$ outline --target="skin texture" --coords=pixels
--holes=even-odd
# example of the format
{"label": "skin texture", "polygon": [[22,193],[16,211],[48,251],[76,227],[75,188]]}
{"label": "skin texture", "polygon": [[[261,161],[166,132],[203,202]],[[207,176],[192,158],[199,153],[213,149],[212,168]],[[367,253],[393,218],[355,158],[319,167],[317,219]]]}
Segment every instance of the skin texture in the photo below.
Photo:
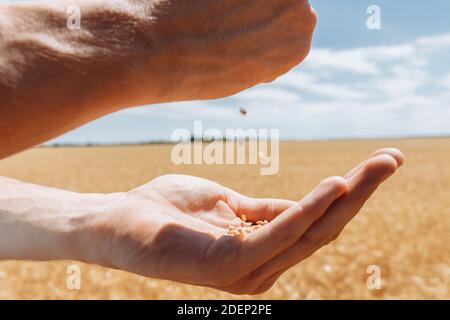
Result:
{"label": "skin texture", "polygon": [[[316,18],[307,0],[153,0],[141,1],[60,0],[56,1],[22,2],[0,5],[0,133],[1,138],[0,159],[48,140],[97,118],[127,107],[164,102],[218,98],[230,95],[262,82],[269,82],[301,62],[308,53]],[[67,29],[67,6],[74,3],[79,5],[81,16],[81,30]]]}
{"label": "skin texture", "polygon": [[[61,1],[4,4],[0,6],[0,159],[47,140],[99,117],[130,106],[161,102],[216,98],[233,94],[259,83],[271,81],[303,60],[308,52],[315,23],[315,15],[306,0],[179,0],[117,1],[76,1],[82,12],[82,30],[74,31],[66,27],[66,9],[69,2]],[[309,256],[336,237],[380,184],[403,163],[403,155],[397,149],[382,149],[344,176],[327,178],[300,201],[249,198],[214,182],[190,176],[165,175],[126,193],[102,194],[84,194],[29,184],[6,178],[0,178],[0,259],[58,260],[72,259],[124,270],[151,277],[210,287],[238,294],[255,294],[268,290],[283,272]],[[237,237],[226,235],[228,225],[238,224],[238,216],[243,214],[253,221],[268,219],[270,223],[251,234]]]}

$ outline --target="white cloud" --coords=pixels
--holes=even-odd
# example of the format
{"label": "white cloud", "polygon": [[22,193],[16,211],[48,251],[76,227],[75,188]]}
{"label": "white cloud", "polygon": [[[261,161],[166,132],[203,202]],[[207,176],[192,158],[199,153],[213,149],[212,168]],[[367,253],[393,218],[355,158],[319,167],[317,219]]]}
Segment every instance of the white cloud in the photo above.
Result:
{"label": "white cloud", "polygon": [[313,94],[322,97],[326,97],[336,99],[353,99],[360,100],[365,98],[366,94],[361,90],[340,84],[329,82],[321,81],[319,77],[314,76],[313,74],[299,71],[293,71],[279,78],[278,78],[274,84],[277,85],[283,85],[289,88],[296,88],[300,93],[305,92]]}
{"label": "white cloud", "polygon": [[299,94],[295,92],[279,89],[278,88],[264,87],[261,86],[252,90],[244,91],[236,95],[235,94],[235,98],[245,100],[252,100],[256,99],[264,101],[269,101],[267,100],[274,101],[272,100],[279,101],[286,101],[293,102],[298,101],[301,99]]}
{"label": "white cloud", "polygon": [[322,70],[327,68],[331,68],[344,71],[349,71],[362,74],[377,74],[378,70],[374,61],[371,61],[365,57],[363,50],[348,50],[336,51],[328,49],[313,49],[310,54],[310,56],[306,59],[305,63],[308,69],[314,70]]}
{"label": "white cloud", "polygon": [[421,46],[430,46],[434,47],[441,48],[444,46],[450,46],[450,34],[445,34],[437,36],[422,37],[417,40],[416,43]]}
{"label": "white cloud", "polygon": [[383,77],[380,77],[369,84],[373,84],[373,90],[377,90],[381,94],[390,99],[402,98],[406,95],[414,95],[419,88],[427,83],[428,77],[424,71],[407,65],[398,65],[391,68],[390,73],[388,70]]}
{"label": "white cloud", "polygon": [[405,45],[385,46],[377,46],[339,50],[323,49],[319,48],[311,50],[310,56],[305,60],[305,69],[309,70],[320,71],[327,68],[367,75],[377,75],[380,71],[377,63],[381,61],[391,61],[394,59],[410,59],[414,57],[415,53],[415,47],[410,44],[403,44]]}
{"label": "white cloud", "polygon": [[448,73],[441,78],[443,79],[438,80],[439,85],[440,85],[448,89],[450,89],[450,72]]}

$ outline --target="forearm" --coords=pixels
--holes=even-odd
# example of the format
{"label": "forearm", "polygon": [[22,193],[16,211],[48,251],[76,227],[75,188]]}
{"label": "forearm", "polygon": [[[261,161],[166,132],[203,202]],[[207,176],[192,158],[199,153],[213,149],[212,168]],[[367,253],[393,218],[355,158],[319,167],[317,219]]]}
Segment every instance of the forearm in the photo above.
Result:
{"label": "forearm", "polygon": [[[148,5],[136,7],[128,6],[126,1],[117,2],[83,1],[74,2],[80,7],[81,19],[81,30],[72,30],[67,27],[68,15],[65,11],[72,2],[61,1],[0,4],[0,135],[2,142],[0,146],[0,158],[40,143],[97,118],[125,107],[145,103],[153,103],[162,100],[164,79],[159,69],[160,65],[148,63],[158,54],[159,35],[152,30],[151,9]],[[145,57],[147,72],[145,83],[140,78],[143,75],[135,71],[143,68],[143,57]]]}
{"label": "forearm", "polygon": [[66,259],[77,260],[94,260],[99,250],[95,241],[97,222],[104,218],[103,214],[110,210],[114,199],[118,194],[105,195],[101,194],[82,194],[25,183],[6,178],[0,177],[0,259],[54,260]]}
{"label": "forearm", "polygon": [[[302,61],[308,53],[315,24],[315,15],[307,0],[55,0],[24,3],[0,4],[0,159],[57,136],[97,118],[126,107],[164,102],[221,98],[241,91],[259,83],[271,81]],[[67,7],[74,2],[81,12],[81,30],[67,28]]]}

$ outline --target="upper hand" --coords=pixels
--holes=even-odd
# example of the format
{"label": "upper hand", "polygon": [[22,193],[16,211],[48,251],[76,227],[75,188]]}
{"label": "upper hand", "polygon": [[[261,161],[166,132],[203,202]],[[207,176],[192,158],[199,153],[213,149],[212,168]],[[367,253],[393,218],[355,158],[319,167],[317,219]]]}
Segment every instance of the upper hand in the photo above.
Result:
{"label": "upper hand", "polygon": [[[263,82],[269,82],[288,71],[303,60],[309,51],[316,20],[316,15],[307,0],[190,0],[150,0],[154,7],[150,14],[153,18],[149,29],[143,29],[147,34],[141,38],[147,43],[151,52],[151,59],[146,58],[143,65],[135,71],[143,75],[134,78],[139,81],[161,73],[158,77],[164,95],[160,97],[160,101],[192,100],[218,98],[233,94]],[[148,5],[149,0],[142,1]]]}

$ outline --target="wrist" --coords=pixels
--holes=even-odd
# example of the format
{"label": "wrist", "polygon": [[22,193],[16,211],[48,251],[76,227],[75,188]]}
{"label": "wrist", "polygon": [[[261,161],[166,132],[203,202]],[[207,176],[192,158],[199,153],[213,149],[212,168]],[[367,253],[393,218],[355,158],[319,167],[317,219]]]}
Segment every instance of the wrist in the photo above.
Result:
{"label": "wrist", "polygon": [[114,205],[116,200],[122,194],[84,194],[25,183],[16,180],[0,177],[0,259],[31,260],[78,260],[87,261],[98,252],[95,241],[90,241],[95,238],[102,220]]}
{"label": "wrist", "polygon": [[67,227],[62,232],[64,240],[63,250],[66,257],[63,259],[75,260],[107,266],[109,265],[108,249],[111,233],[108,227],[115,214],[120,206],[125,193],[112,193],[110,194],[77,194],[76,204],[72,207],[67,209],[64,223]]}
{"label": "wrist", "polygon": [[127,270],[134,270],[133,262],[136,252],[140,252],[145,249],[145,256],[147,260],[146,267],[149,274],[153,274],[152,269],[153,262],[158,260],[154,240],[166,220],[170,218],[164,214],[167,210],[167,201],[162,198],[160,194],[147,188],[137,188],[128,192],[103,195],[99,196],[100,202],[90,211],[83,210],[83,214],[73,225],[70,243],[74,245],[70,250],[73,254],[72,259],[100,265],[111,268]]}

